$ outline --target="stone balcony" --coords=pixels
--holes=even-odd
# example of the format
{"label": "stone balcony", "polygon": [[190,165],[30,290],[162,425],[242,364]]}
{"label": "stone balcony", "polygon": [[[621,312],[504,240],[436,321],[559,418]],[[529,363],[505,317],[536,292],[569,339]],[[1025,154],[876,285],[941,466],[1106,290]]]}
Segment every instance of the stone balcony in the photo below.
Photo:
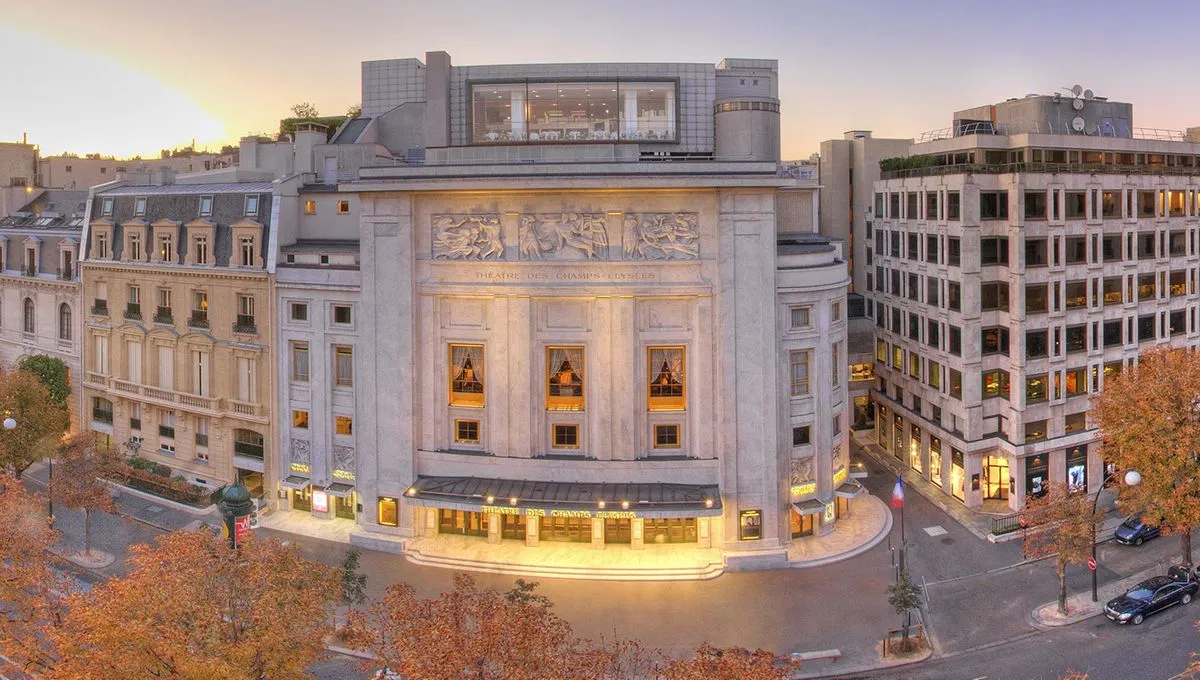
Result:
{"label": "stone balcony", "polygon": [[85,385],[92,388],[109,391],[117,395],[164,408],[178,409],[211,417],[232,417],[264,424],[268,422],[263,405],[260,404],[189,393],[140,384],[89,371],[85,376]]}

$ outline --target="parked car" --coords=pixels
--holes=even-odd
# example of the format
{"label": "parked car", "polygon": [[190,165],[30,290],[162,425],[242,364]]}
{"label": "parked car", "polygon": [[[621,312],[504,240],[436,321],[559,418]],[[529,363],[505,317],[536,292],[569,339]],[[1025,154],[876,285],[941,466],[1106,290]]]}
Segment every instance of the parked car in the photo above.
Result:
{"label": "parked car", "polygon": [[1145,541],[1160,536],[1160,527],[1147,525],[1142,522],[1140,515],[1135,514],[1127,518],[1115,531],[1114,538],[1120,544],[1141,546]]}
{"label": "parked car", "polygon": [[1154,577],[1143,582],[1130,589],[1124,594],[1108,602],[1105,607],[1105,616],[1118,624],[1132,623],[1136,625],[1141,624],[1145,617],[1177,604],[1189,604],[1200,589],[1200,583],[1184,570],[1182,578],[1167,576]]}

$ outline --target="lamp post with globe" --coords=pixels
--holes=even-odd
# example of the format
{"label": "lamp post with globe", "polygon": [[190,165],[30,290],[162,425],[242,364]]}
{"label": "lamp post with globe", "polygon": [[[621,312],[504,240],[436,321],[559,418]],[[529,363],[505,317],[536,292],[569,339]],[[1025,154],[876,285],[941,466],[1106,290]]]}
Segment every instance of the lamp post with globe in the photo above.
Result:
{"label": "lamp post with globe", "polygon": [[[1097,492],[1093,502],[1092,515],[1093,519],[1092,530],[1091,562],[1092,592],[1092,602],[1098,602],[1098,564],[1096,560],[1097,550],[1097,541],[1095,516],[1098,508],[1098,500],[1105,487],[1115,475],[1106,470],[1101,486]],[[1124,476],[1124,483],[1129,486],[1137,486],[1141,481],[1141,474],[1135,470],[1128,470]]]}

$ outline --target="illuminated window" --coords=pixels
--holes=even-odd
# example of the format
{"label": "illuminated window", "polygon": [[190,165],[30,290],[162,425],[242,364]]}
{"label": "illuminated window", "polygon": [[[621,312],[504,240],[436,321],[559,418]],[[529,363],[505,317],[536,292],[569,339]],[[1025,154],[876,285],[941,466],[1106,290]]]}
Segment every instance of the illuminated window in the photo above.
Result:
{"label": "illuminated window", "polygon": [[339,346],[335,348],[335,360],[334,364],[335,374],[335,384],[340,387],[348,387],[353,386],[353,352],[352,348],[344,346]]}
{"label": "illuminated window", "polygon": [[480,345],[450,344],[450,404],[457,406],[484,406],[484,347]]}
{"label": "illuminated window", "polygon": [[349,200],[339,200],[337,203],[337,210],[338,214],[349,214]]}
{"label": "illuminated window", "polygon": [[685,384],[685,352],[683,347],[649,347],[648,353],[649,398],[648,403],[650,410],[682,410],[686,407]]}
{"label": "illuminated window", "polygon": [[584,392],[584,348],[576,346],[564,347],[547,347],[547,391],[546,406],[547,410],[583,410],[585,405]]}
{"label": "illuminated window", "polygon": [[378,521],[380,525],[394,527],[398,526],[398,499],[393,497],[378,497]]}
{"label": "illuminated window", "polygon": [[806,350],[796,350],[789,353],[790,374],[791,396],[806,396],[809,392],[809,352]]}
{"label": "illuminated window", "polygon": [[[875,376],[874,364],[870,363],[850,364],[851,381],[865,381],[874,380]],[[883,353],[886,358],[886,348]]]}
{"label": "illuminated window", "polygon": [[304,214],[309,215],[315,215],[317,210],[316,202],[313,200],[306,200],[304,203]]}
{"label": "illuminated window", "polygon": [[579,448],[579,429],[578,425],[568,424],[556,424],[552,426],[553,428],[553,447],[575,449]]}
{"label": "illuminated window", "polygon": [[159,234],[159,260],[165,262],[173,262],[173,240],[170,234]]}
{"label": "illuminated window", "polygon": [[193,241],[195,249],[195,264],[208,264],[208,240],[206,236],[196,236]]}
{"label": "illuminated window", "polygon": [[676,424],[668,425],[654,425],[654,432],[655,448],[680,448],[680,426]]}
{"label": "illuminated window", "polygon": [[293,427],[299,429],[309,429],[309,412],[305,410],[293,410],[292,415],[293,423]]}
{"label": "illuminated window", "polygon": [[475,420],[469,420],[455,419],[455,443],[477,444],[480,442],[479,421]]}
{"label": "illuminated window", "polygon": [[335,416],[335,434],[342,435],[353,435],[353,420],[351,417],[343,416]]}

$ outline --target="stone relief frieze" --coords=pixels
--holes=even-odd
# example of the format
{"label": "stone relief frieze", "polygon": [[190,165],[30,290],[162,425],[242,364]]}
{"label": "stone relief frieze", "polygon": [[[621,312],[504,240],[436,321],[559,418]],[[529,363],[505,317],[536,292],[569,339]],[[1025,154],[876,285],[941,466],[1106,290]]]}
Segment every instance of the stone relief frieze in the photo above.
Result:
{"label": "stone relief frieze", "polygon": [[499,214],[457,215],[442,214],[432,216],[432,254],[434,259],[485,260],[503,260],[504,249],[501,237],[501,226]]}
{"label": "stone relief frieze", "polygon": [[604,259],[608,244],[605,213],[539,213],[521,215],[519,225],[519,248],[521,259],[528,260],[553,259]]}
{"label": "stone relief frieze", "polygon": [[627,213],[624,218],[624,254],[626,259],[641,260],[667,260],[680,259],[685,260],[698,258],[699,235],[698,213],[675,212],[673,213]]}
{"label": "stone relief frieze", "polygon": [[297,465],[309,466],[311,459],[311,444],[308,440],[295,439],[291,439],[290,454],[291,463]]}
{"label": "stone relief frieze", "polygon": [[802,458],[792,458],[790,461],[790,467],[789,474],[791,486],[796,486],[815,480],[814,469],[814,460],[812,456]]}
{"label": "stone relief frieze", "polygon": [[333,448],[333,470],[347,472],[353,475],[355,468],[355,451],[353,447],[342,445],[335,445]]}

